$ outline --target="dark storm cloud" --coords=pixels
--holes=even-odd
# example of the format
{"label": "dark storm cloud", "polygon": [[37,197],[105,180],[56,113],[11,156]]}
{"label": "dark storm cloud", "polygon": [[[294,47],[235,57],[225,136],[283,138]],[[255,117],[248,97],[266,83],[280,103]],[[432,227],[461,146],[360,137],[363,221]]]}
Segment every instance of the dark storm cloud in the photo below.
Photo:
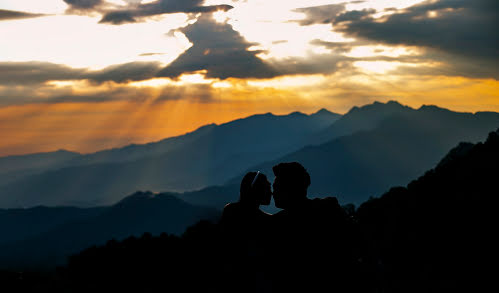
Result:
{"label": "dark storm cloud", "polygon": [[8,10],[0,9],[0,21],[5,20],[21,19],[26,18],[31,18],[43,16],[43,14],[34,14],[25,12]]}
{"label": "dark storm cloud", "polygon": [[[453,56],[447,58],[450,65],[454,63],[473,62],[475,66],[457,66],[456,69],[468,69],[463,75],[480,76],[491,72],[490,67],[499,67],[499,39],[496,34],[499,26],[499,2],[495,0],[476,0],[472,1],[460,0],[441,0],[436,2],[428,2],[410,7],[400,12],[390,15],[383,22],[370,17],[366,17],[355,19],[345,19],[343,23],[338,21],[339,17],[335,20],[339,25],[335,26],[336,30],[358,38],[394,45],[405,45],[425,47],[438,51],[442,54],[449,54]],[[491,70],[496,73],[490,76],[497,78],[497,70]],[[490,70],[479,70],[483,66]]]}
{"label": "dark storm cloud", "polygon": [[230,77],[241,78],[268,78],[279,75],[277,71],[256,56],[261,51],[248,51],[248,48],[256,44],[247,42],[243,37],[228,24],[215,22],[211,17],[205,16],[201,16],[196,23],[190,25],[179,30],[193,43],[192,47],[182,54],[168,66],[159,73],[159,76],[175,78],[183,73],[203,70],[207,71],[206,77],[225,79]]}
{"label": "dark storm cloud", "polygon": [[189,1],[181,0],[158,0],[153,2],[144,4],[134,5],[130,5],[122,9],[107,12],[103,17],[100,22],[101,23],[119,24],[136,22],[141,18],[170,13],[195,13],[212,12],[220,10],[227,11],[233,8],[231,5],[222,5],[202,6],[204,0],[193,0]]}

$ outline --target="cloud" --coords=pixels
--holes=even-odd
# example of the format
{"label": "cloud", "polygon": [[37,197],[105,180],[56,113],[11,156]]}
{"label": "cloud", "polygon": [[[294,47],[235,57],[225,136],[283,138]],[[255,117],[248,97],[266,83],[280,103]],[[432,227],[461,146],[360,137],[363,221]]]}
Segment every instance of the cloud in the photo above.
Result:
{"label": "cloud", "polygon": [[183,32],[192,44],[194,45],[182,54],[168,66],[159,72],[158,76],[174,78],[179,76],[184,73],[206,70],[206,77],[225,79],[230,77],[239,78],[268,78],[280,75],[276,70],[256,56],[260,51],[247,51],[251,46],[256,45],[247,41],[227,23],[218,23],[207,15],[201,17],[194,23],[178,31]]}
{"label": "cloud", "polygon": [[[497,36],[497,27],[499,27],[499,3],[495,0],[476,0],[472,1],[460,0],[441,0],[434,2],[426,2],[408,8],[388,16],[382,21],[364,13],[362,17],[341,19],[340,15],[336,20],[335,30],[357,38],[394,45],[403,45],[424,47],[437,51],[434,54],[447,61],[449,66],[456,62],[455,70],[467,70],[461,74],[471,76],[483,76],[486,71],[491,77],[498,78],[499,70],[490,70],[491,67],[499,68],[499,40]],[[475,66],[458,66],[466,62],[473,62]],[[482,66],[490,69],[480,70]]]}
{"label": "cloud", "polygon": [[151,101],[158,103],[174,100],[184,100],[199,102],[210,102],[215,95],[214,90],[210,84],[170,84],[154,87],[141,87],[131,86],[127,84],[113,84],[102,86],[87,84],[83,84],[84,88],[82,89],[77,86],[70,85],[64,86],[57,86],[50,84],[41,84],[17,86],[0,86],[0,107],[16,105],[33,104],[83,103],[102,103],[116,101],[127,101],[140,102]]}
{"label": "cloud", "polygon": [[18,11],[16,11],[0,9],[0,21],[5,20],[21,19],[26,18],[32,18],[37,17],[44,16],[44,14],[36,14]]}
{"label": "cloud", "polygon": [[[155,102],[171,100],[194,100],[203,102],[211,100],[213,93],[210,84],[168,84],[158,87],[138,86],[130,86],[128,82],[148,80],[156,76],[158,71],[164,67],[158,62],[134,62],[109,66],[100,70],[90,70],[83,68],[73,68],[63,65],[44,62],[0,62],[0,106],[40,103],[54,104],[59,103],[96,103],[120,100],[121,101],[142,101],[153,98]],[[69,83],[53,83],[53,81],[65,81]]]}
{"label": "cloud", "polygon": [[62,0],[70,6],[70,8],[77,9],[92,9],[104,3],[104,1],[102,0]]}
{"label": "cloud", "polygon": [[234,7],[227,5],[220,5],[202,6],[204,0],[193,0],[189,1],[181,0],[158,0],[156,1],[144,4],[139,4],[133,3],[123,8],[110,11],[104,14],[100,22],[101,23],[106,23],[118,25],[120,24],[137,22],[143,18],[164,14],[173,13],[198,13],[213,12],[221,10],[226,12]]}
{"label": "cloud", "polygon": [[155,56],[160,55],[164,55],[167,53],[151,52],[146,52],[148,53],[142,53],[138,55],[143,57],[146,56]]}
{"label": "cloud", "polygon": [[111,6],[115,6],[117,5],[112,5],[103,0],[63,0],[68,6],[66,13],[71,14],[91,14],[95,12],[102,13],[104,8]]}
{"label": "cloud", "polygon": [[272,41],[273,46],[274,45],[286,43],[289,41],[287,40],[275,40],[277,41]]}
{"label": "cloud", "polygon": [[82,68],[72,68],[68,66],[46,62],[39,62],[32,61],[28,62],[0,62],[0,85],[7,85],[11,86],[18,85],[25,85],[42,84],[51,81],[88,80],[98,84],[111,81],[118,83],[126,83],[132,81],[139,81],[153,78],[162,67],[159,62],[133,62],[109,66],[103,69],[93,71]]}
{"label": "cloud", "polygon": [[108,81],[113,81],[117,83],[124,83],[132,81],[138,81],[150,79],[154,77],[158,72],[161,68],[160,62],[131,62],[129,63],[109,66],[99,71],[91,73],[86,76],[88,79],[97,83],[100,83]]}
{"label": "cloud", "polygon": [[307,16],[303,19],[295,21],[303,26],[315,24],[324,24],[333,23],[337,15],[346,10],[345,3],[339,4],[334,4],[318,6],[313,7],[299,8],[294,10],[294,12],[304,13]]}
{"label": "cloud", "polygon": [[312,74],[329,74],[337,72],[339,70],[351,69],[351,61],[354,59],[336,54],[310,54],[304,57],[290,57],[278,60],[267,60],[273,67],[277,69],[280,75],[289,75]]}
{"label": "cloud", "polygon": [[355,42],[334,42],[324,41],[319,39],[315,39],[310,42],[310,44],[317,46],[321,46],[326,48],[334,52],[335,53],[346,53],[350,51],[357,43]]}
{"label": "cloud", "polygon": [[14,85],[25,84],[23,85],[42,83],[52,80],[64,80],[81,79],[87,71],[83,69],[76,69],[63,65],[46,62],[0,62],[0,85]]}
{"label": "cloud", "polygon": [[359,10],[345,11],[337,15],[334,19],[333,24],[336,24],[347,21],[358,21],[362,19],[375,13],[376,13],[376,9],[362,9],[364,10]]}

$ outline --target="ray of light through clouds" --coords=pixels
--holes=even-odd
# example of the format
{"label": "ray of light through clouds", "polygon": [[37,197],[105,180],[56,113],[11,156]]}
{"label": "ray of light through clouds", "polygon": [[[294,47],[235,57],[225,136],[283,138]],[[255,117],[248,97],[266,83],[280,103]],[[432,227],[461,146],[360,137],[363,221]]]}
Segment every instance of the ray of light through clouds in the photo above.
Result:
{"label": "ray of light through clouds", "polygon": [[0,155],[45,151],[63,148],[84,152],[134,143],[143,143],[187,132],[207,123],[220,123],[257,113],[271,112],[282,114],[297,111],[311,113],[323,107],[342,114],[353,106],[378,101],[394,100],[417,107],[423,104],[433,104],[459,111],[499,110],[498,59],[499,48],[495,30],[498,25],[498,4],[492,0],[466,1],[462,0],[406,1],[381,0],[361,1],[303,0],[264,1],[258,0],[235,1],[131,0],[2,0],[0,4],[0,131],[2,135]]}

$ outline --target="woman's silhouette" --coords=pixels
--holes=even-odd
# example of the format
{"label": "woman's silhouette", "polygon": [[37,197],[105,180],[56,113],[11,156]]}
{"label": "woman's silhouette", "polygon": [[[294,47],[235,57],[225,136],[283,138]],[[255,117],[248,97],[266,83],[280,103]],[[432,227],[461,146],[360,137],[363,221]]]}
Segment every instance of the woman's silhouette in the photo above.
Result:
{"label": "woman's silhouette", "polygon": [[242,179],[240,187],[240,197],[238,202],[234,203],[230,203],[225,206],[220,223],[226,232],[233,232],[246,233],[251,232],[250,230],[258,229],[260,225],[265,224],[264,222],[267,221],[270,215],[259,209],[260,205],[269,205],[271,200],[271,185],[266,176],[258,171],[259,172],[249,172]]}
{"label": "woman's silhouette", "polygon": [[227,276],[225,285],[228,292],[264,292],[270,287],[270,282],[266,277],[268,268],[264,265],[264,261],[267,257],[266,253],[270,249],[267,234],[271,215],[260,210],[260,205],[266,205],[270,204],[271,198],[271,185],[266,176],[259,172],[249,172],[243,177],[240,188],[240,198],[238,202],[227,204],[224,209],[220,224],[226,257],[224,262],[228,265],[225,269]]}

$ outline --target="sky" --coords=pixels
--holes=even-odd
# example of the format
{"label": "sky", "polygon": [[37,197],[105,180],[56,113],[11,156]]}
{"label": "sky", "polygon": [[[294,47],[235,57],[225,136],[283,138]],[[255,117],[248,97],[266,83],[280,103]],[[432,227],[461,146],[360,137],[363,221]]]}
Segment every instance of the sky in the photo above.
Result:
{"label": "sky", "polygon": [[464,112],[499,111],[499,39],[497,35],[499,2],[495,0],[384,0],[350,1],[304,0],[188,0],[0,0],[0,156],[66,149],[85,153],[135,143],[144,143],[186,133],[208,123],[221,123],[258,113],[284,114],[295,111],[312,113],[322,108],[344,114],[352,107],[379,101],[395,100],[413,107],[429,104]]}

